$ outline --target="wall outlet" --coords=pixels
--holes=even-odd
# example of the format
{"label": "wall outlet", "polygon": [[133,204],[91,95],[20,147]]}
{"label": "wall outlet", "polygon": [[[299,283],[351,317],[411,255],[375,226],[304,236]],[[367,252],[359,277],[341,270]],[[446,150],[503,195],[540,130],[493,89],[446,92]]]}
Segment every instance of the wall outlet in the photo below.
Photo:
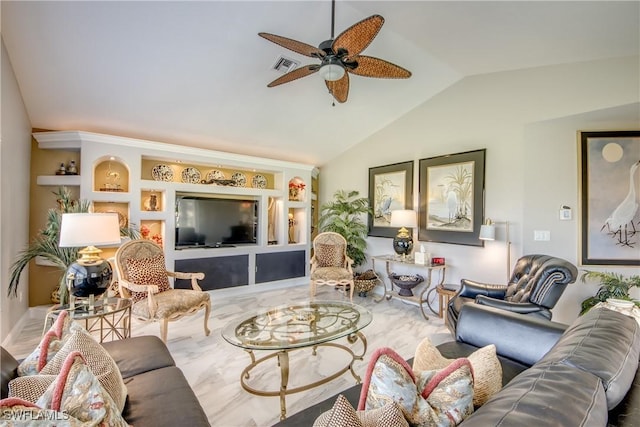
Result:
{"label": "wall outlet", "polygon": [[559,219],[562,220],[571,220],[572,218],[572,210],[569,208],[561,208],[559,211]]}
{"label": "wall outlet", "polygon": [[550,231],[546,230],[534,230],[534,241],[550,241]]}

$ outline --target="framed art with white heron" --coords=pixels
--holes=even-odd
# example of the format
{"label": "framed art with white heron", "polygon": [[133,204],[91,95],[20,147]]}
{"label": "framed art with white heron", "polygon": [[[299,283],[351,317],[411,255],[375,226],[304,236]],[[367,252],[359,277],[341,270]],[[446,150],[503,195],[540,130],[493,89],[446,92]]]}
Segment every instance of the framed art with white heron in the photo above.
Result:
{"label": "framed art with white heron", "polygon": [[581,238],[580,257],[582,265],[620,265],[635,266],[640,265],[640,210],[636,191],[640,192],[640,131],[607,131],[603,132],[581,132],[579,140],[581,205]]}

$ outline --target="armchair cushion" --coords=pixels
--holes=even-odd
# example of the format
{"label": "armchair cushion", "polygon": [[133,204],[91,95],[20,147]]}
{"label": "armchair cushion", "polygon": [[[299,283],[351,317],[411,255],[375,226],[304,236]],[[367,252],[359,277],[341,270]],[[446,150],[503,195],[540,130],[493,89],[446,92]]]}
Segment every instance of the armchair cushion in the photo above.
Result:
{"label": "armchair cushion", "polygon": [[343,268],[337,267],[320,267],[316,269],[315,268],[312,278],[316,280],[335,281],[348,280],[353,279],[352,274],[347,270]]}
{"label": "armchair cushion", "polygon": [[477,282],[466,279],[461,279],[461,287],[458,296],[470,298],[475,298],[479,295],[487,296],[493,298],[500,299],[504,299],[508,288],[504,285],[496,285]]}
{"label": "armchair cushion", "polygon": [[526,314],[539,313],[541,317],[551,319],[551,313],[546,309],[536,304],[525,302],[515,303],[489,297],[482,295],[478,295],[474,301],[478,304],[485,305],[521,314]]}
{"label": "armchair cushion", "polygon": [[149,305],[146,300],[136,302],[132,308],[132,313],[136,316],[148,319],[162,319],[170,317],[177,313],[185,313],[205,302],[210,299],[210,295],[206,292],[184,289],[170,289],[154,296],[156,302],[158,306],[154,316],[150,316]]}
{"label": "armchair cushion", "polygon": [[[170,289],[170,285],[165,265],[165,258],[163,254],[159,254],[148,258],[129,258],[125,260],[130,282],[140,285],[154,285],[158,286],[158,292],[161,293]],[[147,292],[141,292],[131,291],[131,297],[134,302],[140,301],[147,298]]]}
{"label": "armchair cushion", "polygon": [[344,268],[345,260],[344,254],[345,248],[343,245],[335,244],[330,244],[316,243],[314,247],[314,253],[318,268],[319,267],[340,267]]}

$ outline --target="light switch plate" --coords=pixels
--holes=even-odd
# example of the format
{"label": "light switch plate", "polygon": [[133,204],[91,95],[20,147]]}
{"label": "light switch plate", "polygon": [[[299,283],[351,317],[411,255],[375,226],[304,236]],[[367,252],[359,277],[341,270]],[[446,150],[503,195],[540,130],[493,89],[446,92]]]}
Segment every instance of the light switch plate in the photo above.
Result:
{"label": "light switch plate", "polygon": [[572,212],[570,208],[564,208],[559,210],[559,219],[562,220],[571,220],[572,218]]}
{"label": "light switch plate", "polygon": [[549,241],[550,239],[550,231],[546,230],[534,230],[534,240],[537,241]]}

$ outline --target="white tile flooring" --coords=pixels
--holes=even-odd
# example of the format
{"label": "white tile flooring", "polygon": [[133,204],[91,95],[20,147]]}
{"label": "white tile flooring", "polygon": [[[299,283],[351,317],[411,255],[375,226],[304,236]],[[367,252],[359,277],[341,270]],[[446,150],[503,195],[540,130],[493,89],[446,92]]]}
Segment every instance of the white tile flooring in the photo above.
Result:
{"label": "white tile flooring", "polygon": [[[212,292],[212,311],[209,323],[211,334],[207,338],[203,331],[203,313],[170,323],[167,345],[177,364],[183,371],[206,413],[212,426],[231,427],[271,426],[279,420],[279,398],[254,396],[241,388],[239,374],[250,362],[248,353],[226,342],[221,335],[221,328],[235,319],[240,319],[257,310],[297,301],[308,299],[309,289],[306,285],[258,292],[247,290]],[[371,294],[365,298],[354,295],[354,302],[371,310],[373,314],[373,322],[362,330],[368,342],[368,349],[363,361],[354,363],[355,372],[362,376],[369,360],[368,356],[377,348],[389,346],[405,358],[412,357],[418,343],[427,335],[436,345],[453,339],[438,315],[432,315],[428,322],[423,318],[418,307],[396,300],[375,303]],[[320,348],[317,357],[309,358],[310,349],[291,352],[289,388],[319,379],[331,373],[336,363],[346,364],[346,353],[327,348]],[[287,414],[291,415],[355,384],[354,378],[347,372],[337,379],[311,390],[287,396]],[[6,344],[5,348],[18,358],[26,356],[38,343],[41,335],[45,309],[34,309],[35,314],[22,328],[19,342]],[[261,371],[259,366],[252,375],[252,384],[259,388],[266,386],[274,390],[279,387],[279,371],[273,358],[273,365],[265,364]],[[134,322],[132,335],[159,335],[159,325]],[[327,287],[319,287],[317,299],[344,299],[342,293]]]}

